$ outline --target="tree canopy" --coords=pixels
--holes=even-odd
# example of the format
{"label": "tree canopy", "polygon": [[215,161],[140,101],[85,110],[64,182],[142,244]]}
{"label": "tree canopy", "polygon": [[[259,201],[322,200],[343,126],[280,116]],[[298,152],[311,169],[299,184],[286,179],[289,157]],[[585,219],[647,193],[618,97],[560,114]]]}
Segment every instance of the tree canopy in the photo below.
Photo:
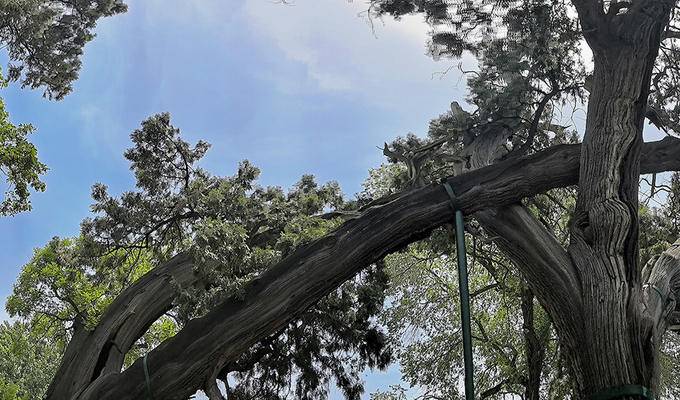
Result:
{"label": "tree canopy", "polygon": [[22,0],[20,1],[3,1],[0,5],[2,16],[0,23],[0,41],[6,46],[10,61],[8,68],[8,78],[12,81],[20,80],[23,86],[35,89],[43,87],[45,97],[60,100],[72,90],[72,83],[78,78],[84,46],[95,37],[93,31],[99,18],[125,12],[127,7],[122,0],[83,0],[65,1],[43,0]]}

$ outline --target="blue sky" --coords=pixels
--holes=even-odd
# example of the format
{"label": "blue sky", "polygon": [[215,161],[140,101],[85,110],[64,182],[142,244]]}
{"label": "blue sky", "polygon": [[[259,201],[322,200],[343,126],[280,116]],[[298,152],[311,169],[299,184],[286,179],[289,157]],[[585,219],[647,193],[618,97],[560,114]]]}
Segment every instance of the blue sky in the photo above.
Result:
{"label": "blue sky", "polygon": [[[362,0],[297,0],[293,6],[284,6],[269,0],[228,1],[216,0],[130,0],[128,13],[101,21],[97,29],[98,37],[86,47],[81,74],[73,93],[60,103],[42,99],[40,91],[23,90],[15,84],[3,92],[13,123],[31,123],[38,129],[32,139],[38,148],[40,157],[51,169],[45,177],[47,191],[33,196],[34,211],[0,220],[0,300],[4,302],[22,265],[29,260],[34,248],[44,245],[51,237],[77,235],[80,221],[89,214],[91,184],[104,182],[116,193],[132,187],[133,181],[122,153],[129,145],[129,135],[147,116],[164,111],[172,113],[174,123],[192,143],[200,138],[214,144],[203,165],[214,174],[233,174],[239,161],[247,158],[262,169],[261,183],[288,187],[306,172],[316,175],[320,181],[337,180],[348,197],[359,191],[369,169],[382,163],[381,151],[375,147],[407,131],[424,134],[429,120],[446,110],[450,102],[464,97],[464,82],[455,68],[443,77],[433,75],[457,63],[450,61],[435,62],[424,54],[428,27],[417,17],[399,21],[374,21],[373,31],[366,19],[358,15],[367,8]],[[371,375],[368,388],[394,380],[398,373],[394,368],[387,376]]]}

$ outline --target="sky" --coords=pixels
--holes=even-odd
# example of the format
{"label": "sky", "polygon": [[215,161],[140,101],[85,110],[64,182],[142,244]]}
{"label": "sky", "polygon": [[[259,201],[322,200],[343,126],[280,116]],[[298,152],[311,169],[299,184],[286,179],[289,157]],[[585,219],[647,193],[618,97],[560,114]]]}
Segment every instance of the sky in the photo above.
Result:
{"label": "sky", "polygon": [[[233,175],[240,160],[247,159],[262,169],[261,184],[289,187],[304,173],[315,174],[320,182],[337,180],[349,198],[359,191],[369,169],[383,162],[379,145],[407,132],[425,134],[429,120],[448,110],[451,100],[463,101],[465,82],[455,67],[459,61],[434,61],[425,54],[428,28],[420,17],[369,22],[361,13],[368,7],[363,0],[297,0],[290,7],[271,0],[230,1],[214,0],[129,0],[129,13],[102,20],[96,29],[97,37],[86,48],[81,72],[73,93],[59,103],[43,98],[41,90],[31,91],[14,84],[2,92],[13,123],[32,123],[37,131],[31,138],[38,149],[40,159],[51,168],[44,178],[48,191],[32,195],[33,211],[0,220],[0,301],[4,302],[21,268],[29,260],[35,248],[45,245],[51,237],[78,235],[80,221],[89,215],[91,185],[97,182],[106,183],[114,194],[133,187],[134,181],[122,154],[130,145],[129,134],[146,118],[158,112],[171,112],[173,123],[191,143],[203,138],[213,145],[202,166],[216,175]],[[367,377],[369,391],[398,379],[397,367],[384,374],[372,374]],[[3,308],[0,319],[8,318]],[[454,66],[446,75],[439,73]]]}

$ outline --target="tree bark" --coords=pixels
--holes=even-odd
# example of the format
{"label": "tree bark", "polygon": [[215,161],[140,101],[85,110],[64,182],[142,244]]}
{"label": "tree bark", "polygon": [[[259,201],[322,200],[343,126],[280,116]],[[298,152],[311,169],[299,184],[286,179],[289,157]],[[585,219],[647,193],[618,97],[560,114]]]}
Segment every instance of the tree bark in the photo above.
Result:
{"label": "tree bark", "polygon": [[178,289],[193,285],[198,278],[193,272],[193,263],[187,255],[178,255],[165,264],[150,271],[119,295],[105,311],[93,332],[82,329],[76,331],[69,343],[56,374],[48,389],[46,396],[49,399],[69,399],[75,397],[100,375],[112,372],[120,372],[126,354],[134,343],[144,334],[150,325],[171,308]]}
{"label": "tree bark", "polygon": [[651,77],[662,34],[674,5],[674,1],[643,1],[632,3],[625,13],[605,14],[601,4],[578,0],[576,4],[585,34],[594,56],[594,74],[583,145],[581,151],[578,199],[571,226],[571,238],[568,251],[580,278],[582,298],[582,310],[576,348],[568,348],[577,396],[584,397],[613,387],[635,384],[656,390],[654,364],[659,351],[649,337],[642,336],[643,324],[639,310],[641,302],[640,270],[638,266],[638,194],[642,132]]}
{"label": "tree bark", "polygon": [[522,291],[521,300],[521,306],[523,321],[523,333],[524,337],[527,362],[527,379],[525,387],[525,400],[540,400],[541,373],[542,373],[544,359],[545,359],[547,335],[543,332],[536,331],[534,316],[534,296],[530,289],[526,288]]}
{"label": "tree bark", "polygon": [[[243,298],[230,298],[204,317],[190,322],[176,335],[149,353],[147,360],[152,391],[155,398],[183,400],[203,386],[216,369],[234,360],[255,342],[277,331],[300,313],[362,269],[386,255],[428,235],[431,230],[450,222],[452,217],[449,200],[443,188],[438,185],[409,191],[388,202],[378,202],[359,217],[345,223],[332,234],[301,248],[264,273],[247,287]],[[551,189],[575,184],[578,178],[580,145],[565,145],[552,148],[530,156],[506,161],[449,179],[458,194],[457,207],[469,214],[491,207],[503,206]],[[100,375],[93,365],[92,358],[107,364],[110,356],[105,343],[119,331],[110,320],[117,320],[126,314],[126,296],[138,298],[146,285],[161,283],[169,286],[157,269],[138,281],[114,302],[117,306],[106,312],[97,330],[82,335],[94,335],[97,339],[81,339],[70,345],[63,363],[51,387],[66,388],[59,392],[51,390],[48,399],[137,399],[145,397],[146,385],[141,359],[124,371],[120,373],[112,367]],[[642,170],[646,173],[680,170],[680,140],[669,139],[645,145]],[[136,318],[128,330],[142,332],[160,315],[144,311],[145,318]],[[82,360],[89,360],[84,375],[63,373],[75,369]],[[178,268],[185,272],[191,268],[186,259]],[[89,343],[97,342],[78,351],[77,343]],[[544,278],[552,282],[561,282],[548,273]],[[162,310],[173,303],[166,301]],[[140,300],[136,308],[144,309]]]}

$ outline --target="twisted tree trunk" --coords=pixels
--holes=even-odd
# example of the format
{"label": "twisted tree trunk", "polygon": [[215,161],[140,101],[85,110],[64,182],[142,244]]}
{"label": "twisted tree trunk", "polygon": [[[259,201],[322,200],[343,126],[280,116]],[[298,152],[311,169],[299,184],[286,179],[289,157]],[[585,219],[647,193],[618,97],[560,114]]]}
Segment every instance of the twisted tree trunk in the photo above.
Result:
{"label": "twisted tree trunk", "polygon": [[584,30],[590,29],[585,35],[594,55],[594,73],[583,144],[581,150],[578,199],[571,225],[571,237],[568,251],[579,279],[581,294],[581,315],[574,329],[577,336],[568,341],[577,345],[569,351],[577,394],[588,395],[623,385],[642,385],[655,391],[658,372],[655,366],[659,351],[645,327],[646,312],[642,302],[643,289],[638,261],[638,193],[643,126],[651,77],[662,35],[674,5],[674,1],[642,1],[631,4],[625,10],[614,6],[606,14],[601,8],[593,8],[595,3],[584,1],[577,5]]}

